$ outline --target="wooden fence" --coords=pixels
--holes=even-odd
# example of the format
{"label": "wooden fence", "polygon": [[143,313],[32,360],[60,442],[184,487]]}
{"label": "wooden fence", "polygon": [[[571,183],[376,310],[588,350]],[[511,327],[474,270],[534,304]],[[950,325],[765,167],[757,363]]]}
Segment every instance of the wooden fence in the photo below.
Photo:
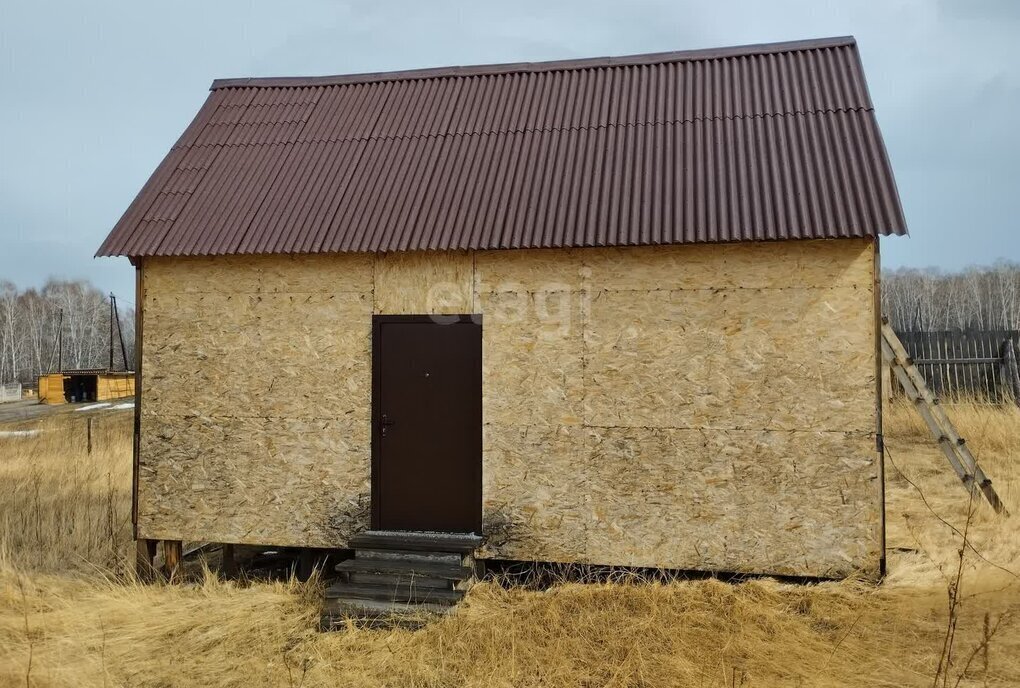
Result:
{"label": "wooden fence", "polygon": [[1020,400],[1020,376],[1018,372],[1017,355],[1020,350],[1020,330],[976,330],[972,331],[906,331],[897,333],[909,355],[922,374],[933,393],[941,398],[971,397],[993,403]]}

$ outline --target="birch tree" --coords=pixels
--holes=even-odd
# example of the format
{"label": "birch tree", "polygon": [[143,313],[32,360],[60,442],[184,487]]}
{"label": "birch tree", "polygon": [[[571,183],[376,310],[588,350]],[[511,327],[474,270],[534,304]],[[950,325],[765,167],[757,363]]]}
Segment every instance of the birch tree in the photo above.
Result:
{"label": "birch tree", "polygon": [[[110,333],[110,299],[88,282],[52,280],[39,290],[29,289],[21,293],[9,281],[0,281],[0,383],[14,381],[31,384],[42,373],[78,368],[106,368],[109,364],[111,340]],[[127,352],[127,368],[134,368],[134,344],[133,311],[124,308],[119,315]],[[120,348],[120,335],[115,321],[113,330],[114,368],[124,369]],[[61,344],[62,356],[58,350],[58,340]]]}
{"label": "birch tree", "polygon": [[1020,264],[1003,262],[989,268],[972,268],[956,273],[945,273],[935,270],[901,269],[884,273],[882,281],[882,311],[897,330],[939,330],[1020,329]]}

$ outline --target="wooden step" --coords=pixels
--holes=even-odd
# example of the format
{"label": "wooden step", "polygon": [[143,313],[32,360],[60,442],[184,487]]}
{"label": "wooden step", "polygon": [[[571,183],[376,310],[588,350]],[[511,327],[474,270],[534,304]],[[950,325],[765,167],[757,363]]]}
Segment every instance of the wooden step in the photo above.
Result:
{"label": "wooden step", "polygon": [[387,561],[409,561],[418,562],[424,565],[435,563],[454,565],[462,565],[465,555],[458,552],[440,552],[386,549],[370,549],[360,548],[355,550],[357,559]]}
{"label": "wooden step", "polygon": [[351,621],[356,628],[374,629],[398,627],[417,630],[450,611],[452,607],[448,605],[428,604],[407,604],[366,600],[327,600],[320,616],[320,630],[325,631],[343,630]]}
{"label": "wooden step", "polygon": [[337,582],[327,589],[325,595],[327,602],[334,600],[345,602],[351,600],[366,600],[382,602],[393,602],[406,605],[427,603],[438,605],[453,605],[460,601],[464,595],[463,591],[420,587],[410,584],[403,583],[395,586],[381,586]]}
{"label": "wooden step", "polygon": [[392,588],[402,585],[413,585],[420,588],[425,588],[449,590],[454,589],[457,581],[453,579],[431,577],[412,574],[393,574],[369,572],[351,572],[346,574],[347,582],[358,585],[388,586]]}
{"label": "wooden step", "polygon": [[473,534],[391,531],[366,531],[352,538],[350,545],[355,551],[355,558],[341,562],[334,568],[343,578],[326,589],[321,625],[324,630],[344,627],[351,621],[362,627],[379,627],[395,625],[416,627],[423,624],[429,613],[450,608],[463,598],[465,591],[456,588],[468,586],[474,577],[471,554],[481,545],[482,539]]}
{"label": "wooden step", "polygon": [[438,553],[447,552],[471,554],[482,544],[482,538],[477,535],[465,533],[424,532],[414,531],[365,531],[351,538],[350,546],[357,550],[397,550],[434,552]]}
{"label": "wooden step", "polygon": [[449,563],[445,561],[425,561],[394,559],[357,558],[343,561],[335,565],[335,571],[341,573],[350,573],[354,572],[365,573],[412,575],[426,577],[442,578],[452,580],[465,580],[473,576],[473,568],[457,563]]}

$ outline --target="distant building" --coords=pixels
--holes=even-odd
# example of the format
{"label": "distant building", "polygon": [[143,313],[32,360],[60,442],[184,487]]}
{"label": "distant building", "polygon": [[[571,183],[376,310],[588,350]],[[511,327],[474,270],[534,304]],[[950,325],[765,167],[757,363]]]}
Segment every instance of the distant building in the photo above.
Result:
{"label": "distant building", "polygon": [[70,370],[42,375],[38,378],[38,391],[40,403],[53,404],[105,401],[134,396],[135,392],[135,373],[131,371],[111,371],[107,369],[85,369],[81,370]]}

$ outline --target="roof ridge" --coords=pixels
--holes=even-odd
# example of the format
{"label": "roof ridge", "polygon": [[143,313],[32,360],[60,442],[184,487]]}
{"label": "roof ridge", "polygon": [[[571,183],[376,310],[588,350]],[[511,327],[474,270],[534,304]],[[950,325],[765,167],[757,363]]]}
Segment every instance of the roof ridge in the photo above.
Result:
{"label": "roof ridge", "polygon": [[800,51],[815,49],[857,46],[853,35],[844,36],[700,49],[616,56],[532,62],[453,66],[340,75],[301,77],[248,77],[217,79],[212,82],[210,90],[230,88],[292,88],[414,80],[420,79],[549,72],[604,67],[635,66],[717,59]]}

